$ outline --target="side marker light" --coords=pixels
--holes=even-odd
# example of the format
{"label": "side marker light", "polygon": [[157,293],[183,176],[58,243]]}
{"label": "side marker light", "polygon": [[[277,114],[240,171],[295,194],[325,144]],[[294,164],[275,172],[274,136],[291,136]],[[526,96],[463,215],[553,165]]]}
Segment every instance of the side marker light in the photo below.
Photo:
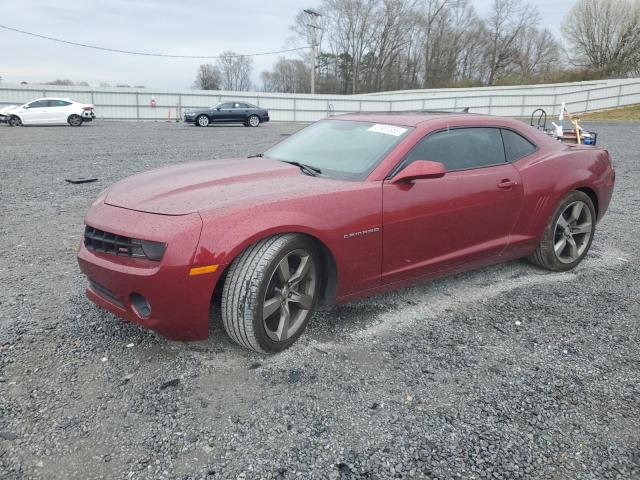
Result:
{"label": "side marker light", "polygon": [[189,272],[190,276],[198,275],[215,272],[218,268],[218,265],[207,265],[209,266],[197,267],[191,268]]}

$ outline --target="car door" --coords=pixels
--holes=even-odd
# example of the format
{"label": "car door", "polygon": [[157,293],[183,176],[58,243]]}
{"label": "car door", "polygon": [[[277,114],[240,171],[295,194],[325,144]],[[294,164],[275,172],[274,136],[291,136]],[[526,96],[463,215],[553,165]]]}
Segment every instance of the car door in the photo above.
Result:
{"label": "car door", "polygon": [[48,100],[48,106],[46,110],[43,114],[44,121],[47,123],[58,124],[66,124],[69,114],[69,107],[71,104],[71,102],[63,100]]}
{"label": "car door", "polygon": [[246,122],[250,115],[254,114],[258,114],[256,107],[247,103],[237,103],[236,105],[238,108],[238,121]]}
{"label": "car door", "polygon": [[233,121],[246,121],[249,115],[248,110],[249,112],[249,106],[245,103],[239,103],[234,103]]}
{"label": "car door", "polygon": [[46,116],[48,109],[48,100],[37,100],[27,104],[25,110],[20,115],[21,119],[24,124],[33,124],[46,123]]}
{"label": "car door", "polygon": [[447,172],[440,178],[420,179],[404,183],[392,183],[388,180],[383,183],[383,252],[382,283],[389,283],[411,278],[431,275],[460,265],[498,256],[507,246],[511,230],[518,218],[523,196],[523,189],[519,173],[512,165],[506,162],[500,129],[471,127],[450,129],[429,134],[412,149],[394,173],[416,160],[429,160],[443,163]]}
{"label": "car door", "polygon": [[228,122],[232,120],[234,103],[232,101],[223,103],[213,111],[212,120],[216,122]]}

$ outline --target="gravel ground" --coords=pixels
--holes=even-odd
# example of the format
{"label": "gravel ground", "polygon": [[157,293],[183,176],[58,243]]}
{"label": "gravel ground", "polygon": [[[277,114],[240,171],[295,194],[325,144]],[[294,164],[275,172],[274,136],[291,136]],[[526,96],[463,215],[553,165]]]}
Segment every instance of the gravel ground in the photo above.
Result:
{"label": "gravel ground", "polygon": [[[287,352],[266,358],[233,345],[216,321],[209,341],[185,344],[168,341],[98,309],[83,296],[84,282],[74,256],[83,229],[82,216],[102,188],[131,173],[166,164],[255,153],[301,126],[292,124],[268,124],[257,129],[238,127],[192,128],[182,124],[97,122],[79,129],[64,127],[0,128],[0,351],[0,478],[15,479],[255,479],[524,478],[565,479],[640,478],[640,409],[639,260],[640,160],[640,124],[593,123],[616,162],[618,182],[609,213],[599,226],[590,255],[573,273],[549,274],[520,261],[463,274],[319,312],[302,339]],[[64,178],[90,175],[100,177],[97,183],[71,186]]]}

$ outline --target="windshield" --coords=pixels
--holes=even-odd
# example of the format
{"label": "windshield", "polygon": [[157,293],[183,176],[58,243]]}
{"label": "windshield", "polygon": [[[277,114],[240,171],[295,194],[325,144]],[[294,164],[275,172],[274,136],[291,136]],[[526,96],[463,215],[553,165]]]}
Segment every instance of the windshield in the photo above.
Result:
{"label": "windshield", "polygon": [[366,122],[335,120],[324,120],[313,124],[279,143],[264,153],[265,157],[288,162],[298,162],[319,169],[324,176],[349,180],[363,180],[376,167],[385,155],[407,135],[412,128]]}

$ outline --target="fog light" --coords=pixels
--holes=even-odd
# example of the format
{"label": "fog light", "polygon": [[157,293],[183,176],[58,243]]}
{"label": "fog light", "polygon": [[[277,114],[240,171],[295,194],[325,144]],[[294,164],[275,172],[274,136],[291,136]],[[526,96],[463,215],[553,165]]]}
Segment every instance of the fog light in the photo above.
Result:
{"label": "fog light", "polygon": [[133,308],[136,313],[141,317],[146,318],[150,316],[151,312],[151,307],[148,301],[139,293],[134,292],[130,294],[130,300]]}

